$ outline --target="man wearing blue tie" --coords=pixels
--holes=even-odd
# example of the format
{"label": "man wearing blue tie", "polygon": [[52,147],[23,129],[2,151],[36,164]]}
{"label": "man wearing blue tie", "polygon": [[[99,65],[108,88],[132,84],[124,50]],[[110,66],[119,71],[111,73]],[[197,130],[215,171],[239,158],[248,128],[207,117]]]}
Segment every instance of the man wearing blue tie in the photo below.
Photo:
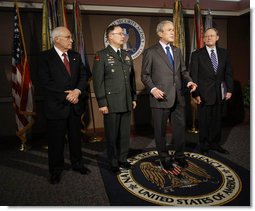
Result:
{"label": "man wearing blue tie", "polygon": [[[221,113],[223,100],[228,100],[232,97],[233,84],[232,71],[227,52],[225,49],[216,46],[216,42],[219,40],[218,31],[214,28],[210,28],[205,31],[204,37],[205,47],[202,48],[192,53],[190,65],[190,70],[192,78],[198,86],[197,90],[193,93],[194,101],[198,104],[199,138],[201,154],[207,154],[210,149],[215,150],[221,153],[228,153],[228,151],[220,146],[221,136]],[[223,91],[223,86],[225,90]]]}
{"label": "man wearing blue tie", "polygon": [[[153,46],[145,50],[143,56],[141,79],[143,83],[150,93],[150,107],[151,107],[154,124],[154,131],[156,146],[162,166],[165,170],[171,170],[174,168],[173,164],[175,163],[184,168],[189,166],[184,154],[185,148],[185,108],[184,110],[185,103],[184,96],[182,92],[182,84],[183,80],[191,90],[191,92],[195,91],[197,85],[193,83],[186,68],[180,49],[172,45],[174,38],[174,24],[170,21],[166,20],[159,23],[156,30],[157,34],[159,37],[159,42]],[[175,152],[173,157],[170,156],[166,144],[166,128],[168,119],[170,120],[173,132],[173,143]]]}

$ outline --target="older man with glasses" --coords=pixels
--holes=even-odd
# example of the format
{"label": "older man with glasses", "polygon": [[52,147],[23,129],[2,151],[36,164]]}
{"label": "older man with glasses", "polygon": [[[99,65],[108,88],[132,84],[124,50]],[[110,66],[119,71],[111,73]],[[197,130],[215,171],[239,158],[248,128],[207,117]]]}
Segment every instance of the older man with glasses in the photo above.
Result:
{"label": "older man with glasses", "polygon": [[104,118],[104,123],[105,135],[107,146],[108,157],[112,172],[116,174],[120,172],[120,168],[130,169],[131,165],[127,161],[128,150],[129,148],[131,112],[136,106],[136,95],[135,76],[132,58],[127,51],[121,49],[121,47],[124,43],[125,37],[123,30],[119,25],[111,25],[106,30],[106,34],[109,44],[106,48],[96,53],[92,74],[94,89],[99,108],[99,112],[103,114]]}
{"label": "older man with glasses", "polygon": [[48,154],[50,178],[50,183],[55,184],[59,183],[61,178],[61,174],[64,169],[64,145],[66,137],[68,139],[72,169],[82,174],[87,174],[91,171],[85,167],[82,160],[81,141],[81,123],[80,119],[84,109],[84,97],[87,77],[86,76],[86,70],[82,62],[80,54],[71,50],[73,41],[72,38],[71,33],[66,27],[57,27],[52,32],[52,38],[54,45],[50,50],[44,51],[41,53],[38,59],[38,66],[37,70],[38,76],[38,83],[42,90],[44,95],[44,108],[47,121]]}

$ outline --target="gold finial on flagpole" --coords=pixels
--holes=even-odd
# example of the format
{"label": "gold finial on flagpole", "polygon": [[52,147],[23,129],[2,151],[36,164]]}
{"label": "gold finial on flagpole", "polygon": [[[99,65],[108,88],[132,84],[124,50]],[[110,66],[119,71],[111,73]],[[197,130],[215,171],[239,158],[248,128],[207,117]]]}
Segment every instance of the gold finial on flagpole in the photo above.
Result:
{"label": "gold finial on flagpole", "polygon": [[26,144],[26,142],[25,142],[21,143],[21,144],[19,148],[19,151],[23,152],[27,152],[30,148],[31,150],[31,146]]}

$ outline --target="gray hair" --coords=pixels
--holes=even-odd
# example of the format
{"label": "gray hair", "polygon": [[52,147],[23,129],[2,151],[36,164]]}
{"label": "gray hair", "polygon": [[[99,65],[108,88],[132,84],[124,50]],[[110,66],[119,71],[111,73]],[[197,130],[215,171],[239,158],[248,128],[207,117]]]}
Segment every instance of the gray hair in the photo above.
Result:
{"label": "gray hair", "polygon": [[63,27],[57,27],[53,29],[51,35],[52,40],[53,40],[57,37],[61,35]]}
{"label": "gray hair", "polygon": [[205,35],[207,31],[210,30],[214,30],[215,31],[217,36],[218,36],[218,30],[216,28],[213,27],[207,28],[204,33]]}
{"label": "gray hair", "polygon": [[164,25],[168,23],[173,24],[173,22],[168,20],[163,20],[165,21],[161,21],[157,26],[156,31],[157,35],[159,32],[163,32],[163,29]]}

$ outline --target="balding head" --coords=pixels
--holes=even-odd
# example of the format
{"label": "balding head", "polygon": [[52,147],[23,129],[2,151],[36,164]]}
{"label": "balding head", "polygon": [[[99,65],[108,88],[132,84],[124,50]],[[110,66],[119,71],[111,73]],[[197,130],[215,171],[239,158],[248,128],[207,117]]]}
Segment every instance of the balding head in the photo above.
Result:
{"label": "balding head", "polygon": [[71,33],[66,27],[60,26],[62,27],[56,27],[52,32],[52,39],[55,46],[63,52],[65,52],[72,48],[72,42],[73,42]]}
{"label": "balding head", "polygon": [[66,27],[60,26],[61,27],[57,27],[52,30],[52,39],[54,43],[55,38],[59,36],[61,36],[66,33],[68,34],[72,34],[70,32]]}

